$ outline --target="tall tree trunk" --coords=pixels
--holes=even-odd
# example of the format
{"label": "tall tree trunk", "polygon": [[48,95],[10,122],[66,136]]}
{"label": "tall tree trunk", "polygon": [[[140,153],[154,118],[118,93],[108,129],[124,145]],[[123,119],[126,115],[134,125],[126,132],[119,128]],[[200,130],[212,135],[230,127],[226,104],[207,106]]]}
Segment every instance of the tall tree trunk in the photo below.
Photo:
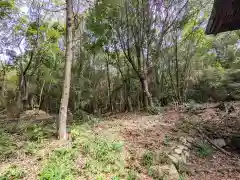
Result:
{"label": "tall tree trunk", "polygon": [[109,54],[107,55],[108,57],[106,60],[106,64],[107,76],[108,90],[108,100],[109,102],[108,101],[110,108],[111,113],[113,110],[112,102],[111,91],[111,81],[109,69]]}
{"label": "tall tree trunk", "polygon": [[149,106],[153,106],[152,96],[151,95],[149,91],[147,79],[146,77],[141,77],[140,79],[143,95],[143,105],[145,109],[149,107]]}
{"label": "tall tree trunk", "polygon": [[178,44],[177,39],[177,35],[176,33],[175,46],[175,68],[176,84],[176,93],[177,97],[175,98],[177,98],[180,103],[182,98],[181,96],[180,83],[179,69],[178,54]]}
{"label": "tall tree trunk", "polygon": [[130,112],[134,111],[133,110],[132,103],[130,95],[130,79],[127,79],[123,81],[125,88],[124,87],[125,91],[124,94],[125,92],[125,111],[128,110]]}
{"label": "tall tree trunk", "polygon": [[65,75],[63,89],[62,95],[60,108],[59,115],[58,123],[59,127],[58,132],[58,138],[62,140],[66,140],[67,138],[67,113],[68,105],[70,90],[71,73],[72,59],[73,55],[72,50],[73,46],[72,42],[73,34],[72,35],[73,29],[73,7],[72,0],[66,0],[66,29],[67,27],[66,36],[66,52],[65,56],[66,60],[65,65]]}

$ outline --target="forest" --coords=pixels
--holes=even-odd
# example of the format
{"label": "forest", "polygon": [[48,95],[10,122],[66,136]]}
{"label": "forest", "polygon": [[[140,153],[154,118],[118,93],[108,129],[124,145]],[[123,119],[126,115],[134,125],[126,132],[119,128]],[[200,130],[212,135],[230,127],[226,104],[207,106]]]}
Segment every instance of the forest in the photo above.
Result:
{"label": "forest", "polygon": [[52,0],[0,0],[0,180],[16,180],[20,179],[33,180],[121,180],[203,180],[236,180],[240,178],[240,30],[222,32],[214,35],[207,35],[206,28],[214,11],[213,5],[221,0]]}

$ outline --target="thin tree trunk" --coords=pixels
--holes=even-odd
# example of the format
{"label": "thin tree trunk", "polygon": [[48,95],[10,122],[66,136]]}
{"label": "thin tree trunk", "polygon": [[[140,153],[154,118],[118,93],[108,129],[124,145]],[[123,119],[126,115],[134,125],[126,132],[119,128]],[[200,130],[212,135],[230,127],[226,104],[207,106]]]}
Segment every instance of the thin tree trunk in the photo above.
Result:
{"label": "thin tree trunk", "polygon": [[72,31],[73,33],[73,7],[72,0],[66,0],[66,26],[67,30],[66,35],[66,52],[65,56],[66,60],[65,65],[65,75],[63,89],[62,95],[58,122],[59,120],[58,138],[62,140],[67,140],[67,113],[68,105],[70,90],[71,73],[72,59],[73,55],[72,50],[73,46],[72,42],[73,36]]}
{"label": "thin tree trunk", "polygon": [[145,109],[148,108],[148,107],[153,105],[152,97],[149,91],[148,85],[147,78],[140,78],[141,85],[143,94],[143,104]]}
{"label": "thin tree trunk", "polygon": [[45,80],[44,80],[42,85],[39,97],[38,108],[39,110],[40,108],[40,107],[42,103],[42,98],[43,92],[45,85]]}
{"label": "thin tree trunk", "polygon": [[5,63],[4,65],[2,61],[2,65],[3,71],[2,69],[3,72],[1,80],[1,106],[5,106],[6,105],[5,102],[5,85],[6,81],[5,83],[6,70]]}
{"label": "thin tree trunk", "polygon": [[130,112],[134,111],[133,110],[132,103],[130,95],[130,79],[125,80],[123,81],[125,88],[125,111],[128,110]]}
{"label": "thin tree trunk", "polygon": [[178,49],[177,34],[176,36],[176,40],[175,38],[176,43],[175,48],[175,67],[176,83],[176,91],[177,97],[176,97],[180,103],[181,101],[181,97],[180,84],[179,73],[179,69],[178,54]]}
{"label": "thin tree trunk", "polygon": [[112,102],[111,91],[111,81],[109,69],[109,55],[108,53],[108,58],[106,59],[106,63],[107,75],[108,89],[108,99],[109,103],[108,101],[110,108],[111,113],[113,110]]}

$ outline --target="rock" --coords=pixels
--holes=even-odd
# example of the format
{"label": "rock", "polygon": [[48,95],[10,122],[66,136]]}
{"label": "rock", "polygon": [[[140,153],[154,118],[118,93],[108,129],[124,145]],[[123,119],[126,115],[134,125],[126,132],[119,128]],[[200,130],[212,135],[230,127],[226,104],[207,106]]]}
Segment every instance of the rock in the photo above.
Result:
{"label": "rock", "polygon": [[186,150],[189,148],[183,145],[178,145],[178,146],[174,148],[174,152],[178,154],[182,154],[182,152],[185,148]]}
{"label": "rock", "polygon": [[186,149],[184,152],[183,150],[183,155],[187,158],[189,158],[190,154]]}
{"label": "rock", "polygon": [[175,164],[171,164],[171,165],[154,166],[150,167],[150,175],[155,179],[160,179],[175,180],[179,180],[179,175],[177,170],[174,165]]}
{"label": "rock", "polygon": [[188,150],[188,147],[185,145],[178,145],[177,147],[180,149],[184,150]]}
{"label": "rock", "polygon": [[178,154],[181,154],[183,150],[184,149],[177,148],[173,150],[175,151],[174,152]]}
{"label": "rock", "polygon": [[194,138],[190,137],[188,137],[186,138],[187,142],[192,143],[194,142]]}
{"label": "rock", "polygon": [[177,164],[182,161],[182,159],[180,155],[176,154],[170,154],[172,155],[168,155],[169,159],[173,162],[171,163]]}
{"label": "rock", "polygon": [[186,147],[191,148],[192,144],[188,142],[185,144]]}
{"label": "rock", "polygon": [[240,160],[237,160],[235,163],[236,166],[240,167]]}
{"label": "rock", "polygon": [[187,162],[187,158],[185,154],[182,154],[181,159],[182,157],[181,161],[182,159],[181,163],[186,164]]}
{"label": "rock", "polygon": [[180,136],[179,141],[185,145],[187,143],[187,139],[185,137],[181,137]]}
{"label": "rock", "polygon": [[27,110],[20,115],[24,115],[29,116],[34,115],[46,115],[48,114],[44,111],[35,109],[33,110]]}
{"label": "rock", "polygon": [[222,147],[226,146],[226,143],[224,139],[220,138],[219,139],[215,139],[212,141],[214,145],[218,146],[222,148]]}

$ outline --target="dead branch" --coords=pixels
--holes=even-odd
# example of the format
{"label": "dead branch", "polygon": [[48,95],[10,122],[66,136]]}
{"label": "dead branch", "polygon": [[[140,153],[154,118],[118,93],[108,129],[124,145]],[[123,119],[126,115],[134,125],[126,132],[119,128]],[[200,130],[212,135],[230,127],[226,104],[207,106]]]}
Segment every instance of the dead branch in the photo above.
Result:
{"label": "dead branch", "polygon": [[217,149],[219,150],[226,155],[233,157],[233,155],[229,152],[228,152],[222,148],[212,142],[212,140],[202,132],[203,131],[196,127],[192,127],[195,129],[200,133],[202,137],[206,139],[209,143]]}

